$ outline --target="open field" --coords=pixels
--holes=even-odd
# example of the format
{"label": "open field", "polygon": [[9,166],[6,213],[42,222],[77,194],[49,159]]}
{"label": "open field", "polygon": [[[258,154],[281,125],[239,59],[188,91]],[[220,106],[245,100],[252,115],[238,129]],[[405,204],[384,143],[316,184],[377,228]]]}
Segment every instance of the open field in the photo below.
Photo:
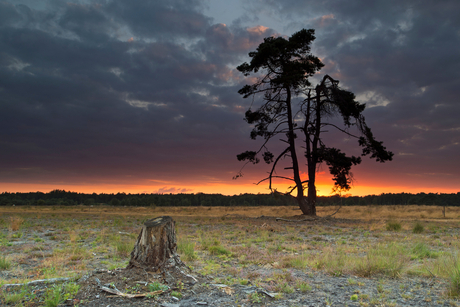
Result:
{"label": "open field", "polygon": [[[248,306],[252,305],[301,306],[314,299],[318,306],[406,306],[460,306],[458,299],[460,292],[460,207],[438,207],[422,206],[342,207],[333,218],[303,220],[298,207],[165,207],[147,208],[95,206],[71,207],[0,207],[0,285],[60,277],[74,278],[65,284],[36,289],[28,287],[0,291],[0,302],[13,306],[53,306],[53,302],[65,301],[83,306],[98,306],[76,295],[79,285],[78,278],[95,270],[113,270],[126,266],[130,252],[144,220],[169,214],[176,222],[179,252],[182,260],[192,268],[194,273],[207,277],[207,286],[192,293],[202,292],[213,284],[228,285],[228,303],[221,297],[221,306]],[[178,304],[193,295],[187,287],[178,287],[174,292],[140,300],[136,304],[162,305],[168,302]],[[336,211],[336,207],[318,207],[318,215],[326,216]],[[252,289],[262,289],[274,294],[272,298]],[[131,286],[123,290],[133,293],[137,291]],[[79,297],[79,301],[72,301],[72,297]],[[285,219],[276,221],[276,216]]]}

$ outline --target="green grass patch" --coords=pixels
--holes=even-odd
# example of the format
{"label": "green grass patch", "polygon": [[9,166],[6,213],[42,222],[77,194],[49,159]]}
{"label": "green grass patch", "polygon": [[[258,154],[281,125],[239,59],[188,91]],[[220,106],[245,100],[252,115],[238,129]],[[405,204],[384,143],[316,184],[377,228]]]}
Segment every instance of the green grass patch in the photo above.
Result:
{"label": "green grass patch", "polygon": [[460,260],[457,256],[453,256],[452,261],[452,267],[449,273],[449,295],[455,297],[456,297],[460,296]]}
{"label": "green grass patch", "polygon": [[150,292],[159,291],[164,291],[168,290],[168,286],[160,283],[158,282],[155,282],[148,284],[148,288]]}
{"label": "green grass patch", "polygon": [[366,277],[372,276],[378,274],[383,274],[392,277],[399,277],[404,269],[407,267],[410,260],[406,249],[403,245],[394,243],[388,244],[379,244],[369,249],[366,257],[359,259],[355,266],[354,270],[356,274]]}
{"label": "green grass patch", "polygon": [[195,243],[191,241],[179,240],[178,245],[178,251],[183,261],[191,261],[197,259],[197,255],[195,251]]}
{"label": "green grass patch", "polygon": [[220,245],[213,245],[208,248],[208,252],[209,251],[211,255],[231,255],[231,252],[224,247]]}
{"label": "green grass patch", "polygon": [[438,252],[432,251],[425,243],[419,242],[413,246],[411,252],[412,252],[411,259],[413,260],[417,259],[432,258],[438,258],[438,257],[440,253]]}
{"label": "green grass patch", "polygon": [[79,287],[76,283],[72,282],[61,285],[55,285],[54,287],[50,288],[45,292],[44,303],[44,307],[56,307],[60,304],[69,299],[71,299],[77,294]]}
{"label": "green grass patch", "polygon": [[121,240],[114,243],[114,246],[118,255],[122,257],[128,257],[133,249],[134,247],[134,243],[131,241],[123,240]]}
{"label": "green grass patch", "polygon": [[312,288],[308,283],[301,281],[299,281],[296,286],[297,286],[298,289],[302,292],[304,292],[302,293],[308,292],[312,290]]}

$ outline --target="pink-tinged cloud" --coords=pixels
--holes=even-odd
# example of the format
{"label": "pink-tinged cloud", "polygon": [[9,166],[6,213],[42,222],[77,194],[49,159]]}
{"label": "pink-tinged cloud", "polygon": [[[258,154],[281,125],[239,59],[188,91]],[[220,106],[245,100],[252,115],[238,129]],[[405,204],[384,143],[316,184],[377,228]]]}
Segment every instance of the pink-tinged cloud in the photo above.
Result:
{"label": "pink-tinged cloud", "polygon": [[152,193],[159,194],[168,194],[172,193],[173,194],[186,193],[190,193],[194,190],[192,189],[185,188],[167,187],[162,187]]}
{"label": "pink-tinged cloud", "polygon": [[337,20],[335,19],[334,14],[327,14],[329,15],[324,15],[318,18],[314,19],[313,24],[317,25],[316,26],[316,28],[323,28],[335,25],[336,23],[337,25]]}
{"label": "pink-tinged cloud", "polygon": [[264,35],[269,29],[268,27],[260,25],[257,26],[249,28],[247,28],[247,31],[252,34],[260,35]]}

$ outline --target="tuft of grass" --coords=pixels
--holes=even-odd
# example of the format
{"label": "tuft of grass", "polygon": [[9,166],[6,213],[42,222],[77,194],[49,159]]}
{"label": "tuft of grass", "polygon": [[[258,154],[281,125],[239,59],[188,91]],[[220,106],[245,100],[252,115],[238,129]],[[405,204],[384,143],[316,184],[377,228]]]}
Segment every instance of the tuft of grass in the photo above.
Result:
{"label": "tuft of grass", "polygon": [[394,278],[400,276],[404,268],[406,268],[410,260],[403,245],[399,244],[391,243],[389,244],[379,244],[369,250],[365,258],[360,258],[355,265],[354,271],[359,275],[366,277],[372,276],[378,274],[383,274]]}
{"label": "tuft of grass", "polygon": [[27,293],[24,288],[19,292],[15,292],[17,291],[11,292],[7,292],[5,291],[2,295],[3,301],[6,305],[10,305],[21,306],[20,304],[24,299]]}
{"label": "tuft of grass", "polygon": [[344,250],[340,249],[336,250],[328,249],[320,256],[316,259],[313,265],[316,269],[324,270],[331,274],[335,276],[340,276],[344,273],[347,268],[350,269],[353,265],[351,262],[353,261],[351,257]]}
{"label": "tuft of grass", "polygon": [[90,251],[85,248],[82,246],[76,246],[75,248],[71,249],[70,254],[69,260],[72,261],[76,261],[80,260],[89,259],[92,257]]}
{"label": "tuft of grass", "polygon": [[283,293],[289,294],[294,292],[294,288],[291,286],[290,286],[288,282],[281,282],[275,286],[275,291]]}
{"label": "tuft of grass", "polygon": [[213,245],[208,248],[208,252],[209,251],[211,255],[231,255],[231,252],[224,247],[220,245]]}
{"label": "tuft of grass", "polygon": [[69,299],[74,298],[78,291],[80,286],[74,282],[70,282],[62,285],[55,285],[54,287],[50,288],[45,292],[44,301],[44,307],[56,307],[60,304]]}
{"label": "tuft of grass", "polygon": [[452,256],[453,258],[453,264],[451,269],[449,273],[449,295],[453,297],[457,297],[460,296],[460,259],[456,256]]}
{"label": "tuft of grass", "polygon": [[189,261],[197,259],[197,255],[195,251],[195,243],[190,241],[180,240],[178,243],[178,251],[180,254],[182,259],[186,261]]}
{"label": "tuft of grass", "polygon": [[420,222],[416,222],[412,230],[413,233],[418,234],[422,233],[424,231],[424,227]]}
{"label": "tuft of grass", "polygon": [[411,255],[412,260],[416,259],[431,258],[437,258],[439,255],[439,253],[431,250],[425,243],[419,242],[413,246],[411,251],[412,253],[412,257]]}
{"label": "tuft of grass", "polygon": [[47,307],[57,307],[63,300],[62,291],[62,287],[57,285],[52,288],[48,289],[48,290],[45,294],[44,306]]}
{"label": "tuft of grass", "polygon": [[123,240],[119,241],[118,241],[114,244],[118,255],[122,257],[128,257],[132,250],[133,250],[134,244],[134,243],[129,241]]}
{"label": "tuft of grass", "polygon": [[255,292],[254,292],[250,294],[249,293],[248,297],[252,304],[253,303],[260,303],[262,302],[262,298],[263,298],[259,293]]}
{"label": "tuft of grass", "polygon": [[12,231],[16,231],[20,229],[24,221],[23,218],[16,216],[12,217],[10,217],[10,222],[9,229]]}
{"label": "tuft of grass", "polygon": [[299,281],[297,284],[297,286],[301,292],[306,293],[304,292],[308,292],[312,290],[312,288],[309,284],[305,282]]}
{"label": "tuft of grass", "polygon": [[11,262],[5,257],[7,256],[1,256],[0,259],[0,270],[8,270],[11,266]]}
{"label": "tuft of grass", "polygon": [[168,290],[168,286],[160,283],[158,282],[154,282],[149,284],[148,283],[148,288],[150,292],[159,291],[159,290],[164,291]]}
{"label": "tuft of grass", "polygon": [[172,291],[171,294],[171,296],[178,298],[178,299],[182,298],[182,293],[181,293],[177,291]]}
{"label": "tuft of grass", "polygon": [[402,227],[400,222],[396,221],[388,221],[386,227],[387,230],[390,231],[397,231],[401,230]]}
{"label": "tuft of grass", "polygon": [[297,256],[293,256],[285,257],[282,262],[282,266],[285,267],[295,268],[300,269],[304,269],[308,264],[308,260],[306,255],[295,255]]}

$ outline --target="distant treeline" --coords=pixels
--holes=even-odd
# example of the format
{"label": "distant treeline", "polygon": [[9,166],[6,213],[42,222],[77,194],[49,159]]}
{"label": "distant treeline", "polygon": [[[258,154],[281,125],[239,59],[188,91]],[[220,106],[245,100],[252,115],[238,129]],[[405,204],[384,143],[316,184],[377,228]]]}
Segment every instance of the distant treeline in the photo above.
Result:
{"label": "distant treeline", "polygon": [[[57,206],[90,205],[133,206],[254,206],[297,206],[294,197],[278,194],[244,194],[229,196],[218,194],[206,194],[202,193],[190,194],[128,194],[124,193],[110,194],[88,194],[59,190],[54,190],[48,193],[37,192],[23,193],[11,193],[5,192],[0,195],[0,206]],[[341,197],[337,195],[325,197],[318,197],[318,206],[333,206],[340,205],[347,206],[358,205],[362,206],[373,205],[426,205],[449,206],[460,206],[460,192],[449,194],[423,193],[414,194],[404,193],[387,193],[378,195]]]}

